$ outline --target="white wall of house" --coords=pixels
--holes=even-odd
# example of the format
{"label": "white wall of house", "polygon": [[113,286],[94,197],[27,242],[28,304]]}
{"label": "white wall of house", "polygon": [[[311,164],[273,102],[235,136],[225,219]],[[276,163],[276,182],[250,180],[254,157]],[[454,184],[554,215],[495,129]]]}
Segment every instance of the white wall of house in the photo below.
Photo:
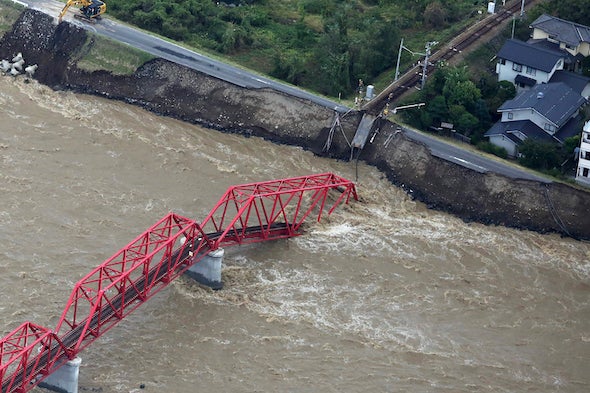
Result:
{"label": "white wall of house", "polygon": [[580,145],[580,153],[579,157],[577,170],[576,175],[576,180],[578,183],[590,186],[590,121],[585,123],[582,134]]}
{"label": "white wall of house", "polygon": [[510,139],[503,135],[495,135],[489,137],[490,143],[503,148],[507,150],[508,156],[514,158],[517,154],[517,145]]}
{"label": "white wall of house", "polygon": [[502,111],[502,115],[501,122],[505,123],[506,122],[524,120],[529,120],[548,133],[552,135],[557,131],[557,126],[555,123],[551,122],[545,117],[535,110],[531,108],[526,109],[520,109],[508,111]]}
{"label": "white wall of house", "polygon": [[554,66],[552,70],[548,73],[525,65],[521,65],[508,60],[502,60],[496,64],[496,72],[498,75],[498,81],[506,80],[513,83],[517,75],[522,75],[535,80],[537,84],[543,83],[547,83],[549,80],[557,70],[563,70],[564,66],[564,62],[561,58]]}
{"label": "white wall of house", "polygon": [[588,42],[582,42],[578,47],[577,49],[578,53],[582,54],[585,58],[586,57],[590,56],[590,43]]}

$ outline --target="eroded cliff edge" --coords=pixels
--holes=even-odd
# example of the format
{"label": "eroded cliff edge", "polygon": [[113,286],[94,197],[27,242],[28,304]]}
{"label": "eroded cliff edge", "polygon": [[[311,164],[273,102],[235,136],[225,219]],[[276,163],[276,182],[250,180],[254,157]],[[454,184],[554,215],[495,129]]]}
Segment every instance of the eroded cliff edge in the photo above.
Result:
{"label": "eroded cliff edge", "polygon": [[[35,76],[40,82],[57,89],[66,89],[121,100],[141,106],[156,113],[203,125],[223,131],[263,137],[275,142],[299,146],[337,159],[349,159],[350,151],[347,141],[351,141],[362,116],[356,111],[341,118],[342,129],[336,129],[328,152],[323,151],[335,113],[327,108],[268,89],[246,89],[162,59],[156,59],[145,64],[132,75],[119,76],[103,71],[87,72],[78,68],[75,54],[79,53],[87,42],[88,36],[83,29],[68,23],[57,24],[52,17],[33,10],[25,10],[13,27],[0,41],[0,58],[7,58],[21,51],[29,63],[37,63],[39,67]],[[482,174],[431,155],[429,149],[397,132],[394,124],[383,121],[378,136],[361,152],[360,159],[378,167],[394,184],[401,186],[415,198],[433,208],[451,213],[465,220],[532,230],[540,232],[555,232],[581,239],[590,239],[590,192],[558,183],[547,184],[525,180],[516,180],[494,174]]]}

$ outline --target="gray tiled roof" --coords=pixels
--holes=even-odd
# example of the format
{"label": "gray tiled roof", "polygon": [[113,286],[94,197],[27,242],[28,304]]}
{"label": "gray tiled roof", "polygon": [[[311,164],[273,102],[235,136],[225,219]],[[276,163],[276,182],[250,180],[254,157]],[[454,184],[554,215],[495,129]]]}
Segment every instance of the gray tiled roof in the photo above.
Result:
{"label": "gray tiled roof", "polygon": [[543,14],[532,23],[530,27],[539,29],[550,35],[553,38],[559,41],[575,47],[579,45],[582,42],[590,42],[590,27],[568,21],[555,17]]}
{"label": "gray tiled roof", "polygon": [[574,55],[566,50],[560,48],[560,44],[549,41],[545,39],[530,39],[525,42],[533,46],[542,48],[556,52],[562,53],[566,59],[566,63],[572,63],[579,59],[581,60],[585,57],[581,54]]}
{"label": "gray tiled roof", "polygon": [[529,108],[533,109],[554,123],[559,127],[563,126],[586,101],[580,94],[561,82],[558,83],[538,84],[527,90],[520,93],[514,99],[504,102],[497,111],[501,112]]}
{"label": "gray tiled roof", "polygon": [[516,143],[522,143],[520,139],[513,135],[514,130],[520,131],[528,137],[536,140],[550,142],[555,140],[550,135],[531,121],[529,120],[516,121],[504,122],[498,121],[483,135],[487,137],[497,135],[504,135]]}
{"label": "gray tiled roof", "polygon": [[548,73],[548,72],[552,71],[559,59],[563,59],[567,56],[563,53],[541,47],[535,46],[519,40],[513,39],[508,39],[501,48],[497,55],[498,58],[504,59],[540,70]]}
{"label": "gray tiled roof", "polygon": [[512,141],[516,144],[521,144],[522,142],[519,138],[514,135],[514,131],[517,130],[523,133],[529,138],[539,141],[550,142],[559,142],[563,143],[567,138],[576,135],[581,131],[583,117],[580,115],[570,119],[566,123],[553,137],[535,124],[528,120],[505,122],[497,121],[483,136],[488,137],[498,135],[503,135]]}
{"label": "gray tiled roof", "polygon": [[575,91],[581,94],[586,87],[590,82],[590,78],[577,73],[560,70],[555,72],[549,81],[549,83],[563,82]]}

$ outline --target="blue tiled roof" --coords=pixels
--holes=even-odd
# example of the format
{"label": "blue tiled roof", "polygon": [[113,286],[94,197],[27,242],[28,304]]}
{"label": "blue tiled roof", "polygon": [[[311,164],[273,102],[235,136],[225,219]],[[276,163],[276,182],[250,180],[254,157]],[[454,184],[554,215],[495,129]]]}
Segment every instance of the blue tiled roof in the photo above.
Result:
{"label": "blue tiled roof", "polygon": [[533,109],[552,122],[556,124],[558,128],[564,125],[573,115],[586,101],[581,95],[562,82],[556,83],[538,84],[529,89],[518,94],[514,99],[504,102],[498,110],[500,112],[523,109]]}
{"label": "blue tiled roof", "polygon": [[531,27],[540,29],[551,36],[554,39],[572,46],[576,47],[582,42],[590,42],[590,27],[568,21],[555,17],[544,14],[535,20],[531,25]]}
{"label": "blue tiled roof", "polygon": [[532,45],[522,41],[514,39],[508,39],[504,44],[498,53],[496,57],[527,66],[546,72],[552,71],[559,59],[565,59],[566,55],[562,53],[541,47]]}

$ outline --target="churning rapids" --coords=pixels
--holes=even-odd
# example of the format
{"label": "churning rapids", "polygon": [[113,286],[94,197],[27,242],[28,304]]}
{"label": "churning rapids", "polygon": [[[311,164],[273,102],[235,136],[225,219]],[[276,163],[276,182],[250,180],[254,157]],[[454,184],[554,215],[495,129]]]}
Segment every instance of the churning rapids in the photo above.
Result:
{"label": "churning rapids", "polygon": [[[181,277],[81,353],[80,390],[96,392],[138,392],[142,383],[146,392],[497,392],[590,392],[590,244],[549,235],[467,223],[414,202],[372,167],[359,165],[357,186],[362,201],[337,209],[333,215],[309,226],[306,235],[291,240],[227,249],[223,274],[225,289],[211,292]],[[27,320],[53,329],[75,282],[171,210],[200,222],[229,185],[331,171],[354,181],[354,165],[320,158],[300,149],[221,133],[152,114],[119,102],[52,90],[36,83],[2,76],[0,85],[0,320],[4,334]]]}

